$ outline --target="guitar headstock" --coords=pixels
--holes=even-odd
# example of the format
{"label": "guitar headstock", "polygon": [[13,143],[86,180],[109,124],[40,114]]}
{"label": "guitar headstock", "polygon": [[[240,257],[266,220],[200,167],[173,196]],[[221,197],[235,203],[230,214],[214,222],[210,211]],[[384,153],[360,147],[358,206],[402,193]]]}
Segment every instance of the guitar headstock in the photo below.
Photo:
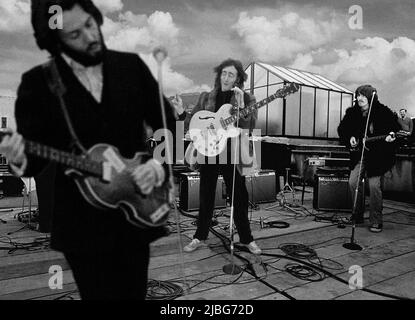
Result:
{"label": "guitar headstock", "polygon": [[395,136],[398,138],[406,137],[410,136],[409,132],[403,130],[399,130],[399,131],[395,133]]}
{"label": "guitar headstock", "polygon": [[276,95],[280,98],[285,98],[285,97],[294,93],[298,91],[300,87],[300,85],[295,83],[289,83],[285,85],[281,89],[277,90]]}

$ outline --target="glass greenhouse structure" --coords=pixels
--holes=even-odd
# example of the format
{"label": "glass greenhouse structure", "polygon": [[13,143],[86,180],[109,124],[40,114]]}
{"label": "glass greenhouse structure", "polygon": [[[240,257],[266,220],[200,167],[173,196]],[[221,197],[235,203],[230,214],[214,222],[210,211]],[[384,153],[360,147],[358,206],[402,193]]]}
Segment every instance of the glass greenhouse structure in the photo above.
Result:
{"label": "glass greenhouse structure", "polygon": [[285,84],[292,82],[299,84],[301,88],[298,92],[288,96],[284,99],[277,99],[258,110],[257,128],[261,130],[261,135],[274,136],[283,136],[295,138],[334,139],[338,139],[337,127],[344,114],[345,110],[352,105],[353,93],[349,90],[320,75],[304,71],[257,62],[252,62],[245,70],[248,76],[244,89],[255,95],[257,101],[264,99],[273,94]]}

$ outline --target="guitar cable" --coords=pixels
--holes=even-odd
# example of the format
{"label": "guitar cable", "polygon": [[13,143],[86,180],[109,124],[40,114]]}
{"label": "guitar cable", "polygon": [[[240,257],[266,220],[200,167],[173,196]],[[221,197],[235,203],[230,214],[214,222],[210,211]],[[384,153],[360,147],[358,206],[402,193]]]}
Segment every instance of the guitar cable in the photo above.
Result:
{"label": "guitar cable", "polygon": [[[153,55],[157,63],[158,67],[158,83],[159,99],[161,111],[162,119],[163,126],[166,131],[168,130],[166,113],[165,108],[163,93],[162,63],[167,57],[167,50],[162,47],[156,47],[153,51]],[[178,238],[179,246],[179,252],[181,260],[181,268],[185,290],[184,288],[185,295],[189,293],[190,289],[186,276],[185,271],[184,259],[183,246],[180,223],[180,217],[176,202],[173,198],[173,203],[176,219],[177,234]],[[172,159],[169,140],[169,136],[167,133],[165,137],[166,141],[166,152],[167,164],[169,173],[169,177],[170,191],[175,198],[175,187],[173,179],[173,172],[172,165],[169,160]]]}

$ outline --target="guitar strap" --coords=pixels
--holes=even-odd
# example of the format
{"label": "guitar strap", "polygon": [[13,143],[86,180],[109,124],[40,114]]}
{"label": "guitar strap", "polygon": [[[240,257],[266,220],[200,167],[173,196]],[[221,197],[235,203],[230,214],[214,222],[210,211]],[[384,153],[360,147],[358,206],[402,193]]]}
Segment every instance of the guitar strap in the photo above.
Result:
{"label": "guitar strap", "polygon": [[77,147],[84,155],[88,152],[83,146],[80,141],[73,127],[72,122],[68,113],[66,104],[63,98],[63,96],[66,91],[66,89],[63,83],[60,75],[56,65],[56,59],[52,57],[50,60],[42,65],[43,72],[49,88],[52,93],[58,98],[59,104],[63,113],[72,140],[71,147]]}

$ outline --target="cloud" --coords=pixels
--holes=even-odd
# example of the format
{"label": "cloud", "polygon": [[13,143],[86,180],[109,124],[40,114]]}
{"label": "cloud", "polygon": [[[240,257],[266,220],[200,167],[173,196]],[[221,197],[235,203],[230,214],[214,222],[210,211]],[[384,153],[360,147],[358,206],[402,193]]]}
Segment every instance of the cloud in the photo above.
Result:
{"label": "cloud", "polygon": [[302,54],[298,54],[295,60],[291,65],[292,67],[309,71],[321,74],[353,90],[359,85],[366,83],[374,85],[378,90],[380,100],[387,104],[392,108],[398,108],[402,105],[406,105],[413,115],[415,115],[415,94],[413,89],[415,84],[415,40],[405,37],[399,37],[389,41],[380,37],[369,37],[361,39],[356,39],[354,48],[348,50],[343,48],[333,50],[337,56],[337,59],[333,59],[329,62],[325,64],[315,64],[319,59],[320,54],[327,54],[328,50],[321,50],[314,52]]}
{"label": "cloud", "polygon": [[[30,0],[0,0],[0,31],[7,32],[16,32],[24,30],[30,28],[30,16],[31,12],[30,5]],[[116,12],[122,10],[123,4],[121,0],[94,0],[94,2],[97,6],[104,14],[109,13]]]}
{"label": "cloud", "polygon": [[45,61],[45,54],[39,51],[34,52],[31,50],[27,50],[11,46],[6,49],[2,49],[0,53],[0,89],[3,93],[6,92],[16,94],[17,87],[20,82],[21,78],[23,72],[31,68],[34,64],[39,63],[39,64]]}
{"label": "cloud", "polygon": [[[152,50],[157,46],[162,44],[167,47],[170,56],[177,56],[182,49],[179,44],[180,29],[175,24],[172,16],[169,12],[155,11],[150,16],[135,14],[130,11],[122,11],[124,7],[122,0],[94,0],[94,2],[104,14],[104,20],[103,31],[108,47],[117,50],[141,53],[156,76],[156,67],[155,62],[151,55]],[[0,0],[0,32],[8,32],[13,35],[16,31],[30,30],[30,0]],[[15,48],[16,55],[6,54],[7,58],[3,57],[0,62],[0,87],[3,93],[11,94],[16,91],[9,88],[16,88],[20,80],[20,74],[32,65],[33,60],[27,56],[24,49]],[[206,85],[198,86],[188,77],[173,70],[170,58],[165,63],[165,90],[167,94],[179,92],[188,92],[206,90],[210,88]],[[2,47],[3,55],[6,51],[5,47]]]}
{"label": "cloud", "polygon": [[24,30],[30,26],[30,5],[29,1],[25,0],[0,0],[0,31],[7,32],[14,32]]}
{"label": "cloud", "polygon": [[341,27],[333,11],[325,16],[321,14],[321,17],[315,18],[303,15],[300,11],[294,11],[287,9],[282,12],[275,12],[274,18],[269,18],[263,15],[251,16],[246,12],[241,12],[238,20],[232,27],[243,41],[244,46],[253,54],[254,58],[265,61],[281,62],[289,60],[298,53],[304,52],[321,47],[331,42]]}
{"label": "cloud", "polygon": [[0,87],[0,96],[5,97],[14,97],[16,96],[16,92],[14,90],[8,89],[1,89]]}
{"label": "cloud", "polygon": [[93,0],[94,4],[105,14],[106,13],[110,13],[114,12],[121,11],[124,5],[123,4],[121,0]]}
{"label": "cloud", "polygon": [[[155,77],[157,77],[157,64],[152,55],[152,51],[156,46],[161,45],[165,46],[169,52],[169,55],[175,55],[180,51],[179,42],[179,37],[180,29],[176,26],[170,13],[164,12],[156,11],[149,16],[143,15],[137,15],[129,11],[118,14],[118,20],[114,21],[106,16],[103,31],[108,47],[112,49],[140,53],[140,56],[149,67]],[[184,75],[173,70],[170,57],[163,63],[163,74],[164,90],[166,95],[171,95],[176,93],[193,92],[198,92],[211,89],[206,85],[198,86],[190,79]]]}
{"label": "cloud", "polygon": [[[190,93],[195,92],[210,91],[211,89],[207,84],[200,85],[196,85],[194,81],[183,75],[173,70],[171,64],[171,59],[167,58],[164,62],[162,66],[163,87],[165,95],[169,96],[173,95],[177,93]],[[151,54],[140,54],[140,56],[143,60],[148,66],[154,77],[157,79],[158,75],[158,67],[157,63]]]}
{"label": "cloud", "polygon": [[156,46],[163,44],[165,46],[172,49],[177,45],[178,41],[179,30],[173,21],[172,14],[158,11],[151,14],[147,19],[147,15],[137,15],[129,11],[119,14],[118,21],[114,21],[106,17],[103,31],[109,47],[114,49],[130,51],[140,51],[144,49],[149,51]]}

